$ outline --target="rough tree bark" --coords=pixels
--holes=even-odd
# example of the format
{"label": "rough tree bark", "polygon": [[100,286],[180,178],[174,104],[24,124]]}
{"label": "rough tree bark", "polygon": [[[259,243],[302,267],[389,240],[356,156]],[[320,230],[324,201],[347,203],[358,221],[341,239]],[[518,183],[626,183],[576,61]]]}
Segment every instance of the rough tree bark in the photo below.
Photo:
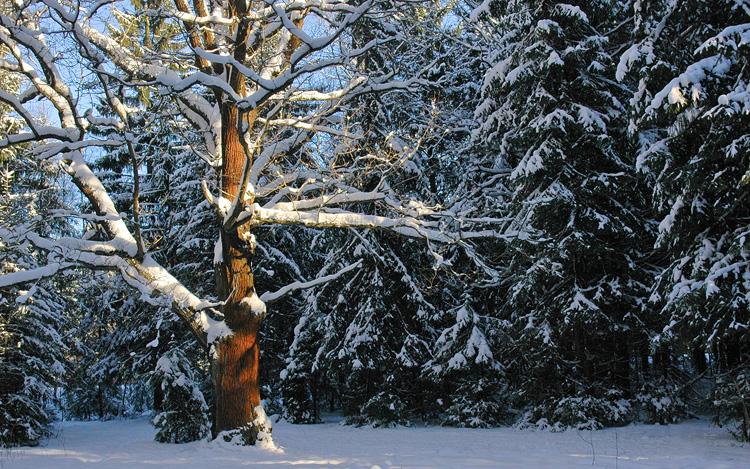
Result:
{"label": "rough tree bark", "polygon": [[[217,294],[225,301],[223,311],[226,324],[233,334],[220,340],[216,345],[211,366],[216,400],[213,431],[215,435],[224,431],[242,429],[244,438],[248,444],[254,444],[259,430],[270,432],[270,428],[259,429],[254,422],[261,405],[259,375],[260,347],[258,341],[261,324],[265,314],[265,306],[259,300],[255,289],[252,265],[255,248],[250,224],[229,225],[225,223],[221,229],[222,252],[222,266],[217,271]],[[243,133],[252,130],[259,112],[257,107],[243,114],[234,103],[221,100],[221,96],[217,94],[217,101],[221,103],[222,153],[221,196],[231,201],[241,200],[243,204],[252,204],[254,200],[244,200],[243,175],[252,165],[252,155],[243,144]],[[235,30],[234,58],[241,64],[245,61],[248,50],[247,43],[250,25],[247,15],[247,5],[244,1],[232,0],[229,4],[229,10],[234,17],[240,19]],[[239,97],[247,96],[247,77],[232,67],[228,67],[229,84]],[[294,37],[285,50],[285,60],[289,62],[291,52],[301,43]],[[297,27],[302,27],[302,18],[294,22]],[[203,37],[206,43],[211,44],[214,39]]]}
{"label": "rough tree bark", "polygon": [[[245,427],[255,419],[255,408],[260,405],[259,374],[259,352],[258,335],[263,316],[252,309],[252,302],[244,300],[256,297],[252,267],[254,248],[249,240],[251,235],[248,225],[224,227],[221,234],[223,263],[217,270],[217,294],[225,300],[223,311],[226,323],[233,334],[220,340],[215,346],[212,369],[216,403],[214,421],[214,433]],[[222,137],[223,153],[221,188],[223,198],[234,200],[241,188],[241,181],[247,158],[241,142],[240,125],[241,115],[235,105],[224,103],[222,111]],[[251,113],[245,121],[251,126],[256,113]],[[244,90],[244,85],[240,83],[235,87],[241,94]]]}

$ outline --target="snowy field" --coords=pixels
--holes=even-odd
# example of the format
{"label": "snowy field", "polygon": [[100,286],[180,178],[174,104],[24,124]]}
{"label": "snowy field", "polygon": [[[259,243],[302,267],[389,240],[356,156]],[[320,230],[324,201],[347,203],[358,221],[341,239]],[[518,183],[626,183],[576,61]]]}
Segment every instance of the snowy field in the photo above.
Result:
{"label": "snowy field", "polygon": [[593,432],[570,431],[561,433],[522,431],[510,429],[473,430],[435,427],[386,429],[356,428],[331,423],[309,426],[280,423],[275,426],[275,443],[282,448],[277,451],[250,447],[242,448],[219,443],[198,442],[180,445],[159,444],[153,441],[153,429],[145,418],[139,420],[99,422],[67,422],[57,426],[57,435],[42,447],[14,449],[2,452],[0,469],[38,469],[99,468],[116,469],[149,468],[199,468],[203,469],[295,467],[378,468],[563,468],[571,467],[648,468],[750,468],[750,446],[736,444],[725,431],[712,426],[707,421],[695,421],[669,426],[632,425],[627,427]]}

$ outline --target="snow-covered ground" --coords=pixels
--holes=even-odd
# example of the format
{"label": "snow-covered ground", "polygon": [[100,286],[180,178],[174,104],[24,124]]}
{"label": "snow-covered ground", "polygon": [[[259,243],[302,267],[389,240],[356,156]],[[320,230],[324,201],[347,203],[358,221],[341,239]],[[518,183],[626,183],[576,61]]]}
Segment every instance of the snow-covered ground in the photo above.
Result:
{"label": "snow-covered ground", "polygon": [[242,448],[220,443],[199,442],[180,445],[159,444],[153,441],[153,430],[146,418],[136,420],[100,422],[67,422],[58,426],[57,435],[41,447],[16,449],[0,452],[0,469],[32,469],[103,468],[110,469],[157,468],[206,469],[294,467],[376,468],[549,468],[586,467],[635,468],[750,468],[750,446],[737,445],[724,430],[713,427],[707,421],[693,421],[671,426],[632,425],[628,427],[591,432],[570,431],[559,433],[520,431],[509,429],[474,430],[435,427],[386,429],[356,428],[331,423],[307,426],[278,423],[273,434],[280,451],[248,447]]}

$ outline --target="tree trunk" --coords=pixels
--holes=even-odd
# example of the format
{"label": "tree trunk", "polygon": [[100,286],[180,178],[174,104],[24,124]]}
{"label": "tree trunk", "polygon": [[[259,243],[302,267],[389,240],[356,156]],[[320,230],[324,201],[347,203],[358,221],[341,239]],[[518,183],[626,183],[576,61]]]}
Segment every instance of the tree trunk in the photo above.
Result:
{"label": "tree trunk", "polygon": [[629,336],[624,332],[620,332],[615,338],[615,343],[616,353],[614,369],[615,375],[615,382],[623,392],[626,397],[630,397],[631,393],[630,359],[630,353],[628,345]]}
{"label": "tree trunk", "polygon": [[[253,244],[249,241],[251,237],[246,227],[221,229],[222,264],[217,267],[217,293],[225,302],[223,309],[226,324],[233,333],[215,344],[212,366],[212,376],[215,388],[214,433],[239,430],[243,444],[254,444],[259,430],[253,422],[258,417],[256,409],[261,404],[259,385],[259,352],[258,335],[265,310],[260,311],[257,305],[260,301],[255,293],[252,269]],[[239,110],[233,104],[223,104],[222,109],[222,161],[221,196],[233,201],[239,192],[246,156],[240,141]],[[253,120],[255,113],[251,112],[247,119]],[[270,433],[270,428],[260,430]]]}
{"label": "tree trunk", "polygon": [[694,365],[696,373],[700,374],[706,371],[708,366],[706,359],[704,347],[700,345],[694,345],[691,351],[693,365]]}
{"label": "tree trunk", "polygon": [[164,394],[160,383],[155,383],[153,390],[153,408],[154,412],[160,412],[163,410],[163,406]]}
{"label": "tree trunk", "polygon": [[642,382],[646,381],[651,371],[649,360],[650,353],[649,344],[649,339],[643,335],[639,340],[638,347],[638,352],[640,360],[641,374],[638,381]]}
{"label": "tree trunk", "polygon": [[671,365],[671,352],[670,348],[666,345],[659,345],[656,350],[654,358],[655,371],[662,377],[667,378],[669,374]]}
{"label": "tree trunk", "polygon": [[247,330],[233,330],[233,335],[222,340],[217,348],[212,369],[215,386],[215,431],[218,432],[243,428],[255,419],[254,408],[260,405],[260,395],[258,378],[259,364],[259,347],[257,341],[257,329],[248,328]]}

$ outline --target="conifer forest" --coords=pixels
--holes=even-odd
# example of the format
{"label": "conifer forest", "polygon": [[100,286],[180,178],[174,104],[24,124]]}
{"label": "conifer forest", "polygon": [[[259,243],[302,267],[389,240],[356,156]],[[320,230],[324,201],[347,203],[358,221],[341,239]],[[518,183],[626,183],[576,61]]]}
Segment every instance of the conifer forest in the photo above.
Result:
{"label": "conifer forest", "polygon": [[[362,448],[371,437],[405,451],[413,437],[432,452],[441,444],[426,437],[493,443],[500,434],[534,444],[559,433],[572,436],[589,453],[577,464],[640,467],[619,445],[612,461],[594,451],[597,434],[627,439],[632,432],[711,434],[714,454],[695,467],[743,467],[750,459],[750,0],[0,0],[0,446],[23,452],[53,444],[62,432],[143,432],[152,449],[193,448],[202,455],[238,451],[248,464],[291,450],[275,464],[292,463],[294,451],[313,441],[322,457],[339,444]],[[368,463],[367,467],[474,467],[456,459]],[[299,459],[304,467],[366,467],[352,455],[331,459]],[[502,466],[499,452],[484,467],[535,467],[527,460]],[[38,458],[33,467],[95,467],[67,466]],[[719,466],[712,457],[731,457],[735,464]],[[554,458],[538,467],[569,467]],[[673,467],[644,457],[648,467]]]}

